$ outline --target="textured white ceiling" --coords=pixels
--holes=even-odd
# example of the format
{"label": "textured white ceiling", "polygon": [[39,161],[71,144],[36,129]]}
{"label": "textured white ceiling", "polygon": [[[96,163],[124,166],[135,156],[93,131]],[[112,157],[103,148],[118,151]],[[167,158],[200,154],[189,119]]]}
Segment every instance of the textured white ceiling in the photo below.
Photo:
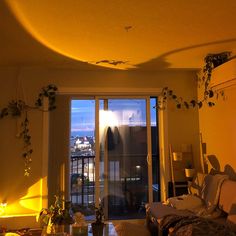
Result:
{"label": "textured white ceiling", "polygon": [[175,68],[193,69],[202,67],[204,57],[209,53],[218,53],[224,51],[231,51],[233,56],[236,51],[236,0],[174,0],[170,1],[162,0],[136,1],[106,0],[7,0],[0,3],[0,12],[3,17],[0,23],[0,29],[3,35],[0,39],[1,50],[0,65],[54,65],[77,66],[83,68],[95,69],[100,66],[124,69],[147,69],[154,70],[158,69]]}

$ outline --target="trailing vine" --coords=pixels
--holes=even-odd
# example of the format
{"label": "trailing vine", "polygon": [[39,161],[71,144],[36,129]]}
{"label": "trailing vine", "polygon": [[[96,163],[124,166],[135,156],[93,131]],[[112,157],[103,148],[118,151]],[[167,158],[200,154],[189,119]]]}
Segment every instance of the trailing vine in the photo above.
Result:
{"label": "trailing vine", "polygon": [[[168,87],[164,87],[162,91],[160,96],[162,99],[158,104],[157,109],[165,109],[167,100],[169,99],[173,100],[176,104],[177,109],[185,108],[187,109],[196,107],[201,108],[205,102],[209,107],[213,107],[215,104],[211,99],[215,96],[215,92],[210,87],[210,83],[212,72],[213,69],[227,61],[228,61],[230,54],[230,52],[222,52],[224,53],[214,54],[209,54],[205,57],[204,62],[205,60],[205,64],[202,70],[202,77],[200,77],[198,81],[200,85],[200,86],[204,85],[204,89],[203,98],[198,100],[199,99],[193,99],[189,101],[184,100],[182,97],[176,95],[173,90],[169,89]],[[218,93],[217,96],[218,98]]]}
{"label": "trailing vine", "polygon": [[[30,165],[32,161],[31,154],[32,156],[33,150],[31,144],[31,137],[29,127],[28,111],[35,109],[45,112],[53,110],[57,107],[55,106],[56,98],[57,88],[55,85],[51,84],[50,85],[43,87],[36,100],[34,106],[29,106],[31,105],[26,104],[26,102],[21,100],[13,100],[9,102],[7,106],[1,109],[0,114],[0,119],[9,116],[16,118],[19,117],[23,117],[23,121],[21,123],[20,127],[20,131],[17,135],[17,139],[18,138],[22,139],[24,144],[22,156],[24,160],[24,173],[25,177],[30,175],[31,166]],[[43,102],[44,98],[48,98],[48,107],[45,111],[43,108]]]}

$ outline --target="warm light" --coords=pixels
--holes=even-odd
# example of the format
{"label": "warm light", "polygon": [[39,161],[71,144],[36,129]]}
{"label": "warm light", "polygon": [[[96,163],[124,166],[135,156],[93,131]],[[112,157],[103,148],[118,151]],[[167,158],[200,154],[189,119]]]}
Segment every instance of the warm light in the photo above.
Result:
{"label": "warm light", "polygon": [[7,204],[6,202],[2,203],[0,205],[0,215],[6,214],[5,213],[5,211]]}
{"label": "warm light", "polygon": [[142,167],[138,165],[137,164],[136,168],[139,169]]}
{"label": "warm light", "polygon": [[[110,40],[107,31],[110,32],[110,28],[106,26],[108,24],[97,24],[98,19],[103,22],[107,23],[107,20],[101,12],[97,10],[98,5],[91,4],[91,8],[95,6],[95,12],[93,13],[95,21],[93,24],[90,20],[84,22],[87,24],[76,24],[80,21],[80,17],[72,20],[68,17],[63,16],[64,9],[63,5],[67,4],[66,8],[71,5],[70,15],[78,15],[82,17],[91,14],[91,12],[86,10],[89,1],[82,2],[72,0],[68,4],[68,0],[60,1],[60,4],[55,5],[54,1],[43,2],[39,1],[36,5],[34,0],[16,1],[6,0],[6,3],[16,18],[30,35],[40,43],[49,49],[66,57],[92,64],[96,66],[101,66],[118,69],[135,68],[134,63],[128,63],[129,61],[126,55],[126,50],[124,49],[124,45],[120,46],[120,37],[113,37],[113,41],[116,39],[115,49],[119,46],[119,50],[114,50],[108,45],[107,45]],[[118,27],[115,33],[122,33],[124,37],[127,34],[126,30]],[[63,29],[66,29],[73,34],[63,34],[63,41],[60,36]],[[88,34],[83,33],[85,28],[89,28],[91,30],[93,37]],[[51,9],[53,8],[57,16],[58,17],[54,17],[51,11],[46,9]],[[99,34],[97,30],[101,30],[106,33]],[[83,14],[77,13],[83,10]],[[47,22],[47,27],[45,27],[45,22]],[[138,62],[143,62],[139,58]],[[136,49],[140,45],[136,45]],[[103,27],[101,29],[98,25]],[[106,63],[107,60],[110,63]]]}
{"label": "warm light", "polygon": [[24,213],[20,214],[9,214],[1,215],[0,218],[10,218],[19,217],[23,217],[28,216],[26,217],[33,216],[37,217],[38,215],[38,213],[31,213],[33,214],[28,213],[22,214]]}
{"label": "warm light", "polygon": [[19,202],[21,206],[26,207],[24,208],[30,209],[34,211],[40,211],[42,208],[42,200],[41,202],[42,196],[42,179],[41,179],[33,185],[28,189],[28,193],[23,197],[21,198]]}
{"label": "warm light", "polygon": [[13,202],[4,202],[0,203],[0,218],[16,217],[25,216],[36,216],[43,206],[43,200],[45,192],[43,186],[43,182],[44,184],[46,176],[45,178],[42,178],[30,187],[28,188],[27,193],[26,195],[17,200]]}
{"label": "warm light", "polygon": [[6,236],[19,236],[20,234],[15,233],[11,232],[9,232],[4,235]]}
{"label": "warm light", "polygon": [[89,177],[89,181],[93,181],[93,177],[94,173],[93,172],[94,168],[94,164],[93,163],[89,163],[89,172],[88,173]]}
{"label": "warm light", "polygon": [[105,128],[106,127],[113,127],[118,126],[118,121],[116,116],[113,111],[108,111],[100,110],[99,117],[100,115],[100,123],[101,127]]}

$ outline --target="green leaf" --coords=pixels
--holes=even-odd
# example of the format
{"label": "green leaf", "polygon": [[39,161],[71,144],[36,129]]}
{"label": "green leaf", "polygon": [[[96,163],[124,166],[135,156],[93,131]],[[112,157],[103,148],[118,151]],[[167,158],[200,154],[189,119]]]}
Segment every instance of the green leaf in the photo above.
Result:
{"label": "green leaf", "polygon": [[211,90],[209,90],[209,98],[212,98],[214,96],[214,92]]}
{"label": "green leaf", "polygon": [[184,100],[184,104],[187,109],[189,109],[189,104],[185,101]]}
{"label": "green leaf", "polygon": [[195,108],[196,102],[195,100],[191,100],[190,102],[193,108],[194,106]]}
{"label": "green leaf", "polygon": [[200,102],[202,101],[198,102],[198,107],[201,108],[202,106],[202,102]]}
{"label": "green leaf", "polygon": [[208,102],[208,106],[211,107],[215,105],[216,104],[212,102]]}

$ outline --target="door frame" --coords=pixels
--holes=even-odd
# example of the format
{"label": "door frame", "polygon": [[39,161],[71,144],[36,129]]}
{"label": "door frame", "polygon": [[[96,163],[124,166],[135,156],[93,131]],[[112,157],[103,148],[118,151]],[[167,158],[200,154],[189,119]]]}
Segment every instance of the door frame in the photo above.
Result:
{"label": "door frame", "polygon": [[[119,88],[111,87],[74,87],[58,87],[58,95],[71,95],[71,97],[81,96],[90,97],[98,96],[102,97],[106,96],[114,97],[115,95],[122,96],[132,97],[151,96],[157,97],[161,94],[162,88],[149,88],[151,87],[143,88],[133,88],[117,87]],[[166,199],[168,190],[167,186],[168,178],[169,167],[168,158],[168,124],[167,109],[158,111],[159,131],[159,145],[160,167],[160,179],[161,197],[161,201]],[[43,121],[43,140],[47,140],[42,143],[42,161],[44,167],[42,171],[42,176],[46,175],[47,169],[49,145],[48,139],[49,133],[49,114],[44,112]],[[66,184],[65,189],[66,195],[68,195],[70,184]],[[46,180],[42,186],[44,189],[48,189],[48,184]],[[66,178],[65,183],[68,183],[69,173],[63,177]],[[96,196],[94,201],[99,202],[99,196]],[[48,192],[46,191],[44,196],[48,196]],[[99,131],[95,135],[99,137]],[[96,150],[99,150],[99,147],[96,147]],[[99,167],[95,169],[99,171]],[[100,186],[95,186],[96,189]],[[66,165],[68,163],[65,159]],[[98,107],[99,109],[99,102]]]}

